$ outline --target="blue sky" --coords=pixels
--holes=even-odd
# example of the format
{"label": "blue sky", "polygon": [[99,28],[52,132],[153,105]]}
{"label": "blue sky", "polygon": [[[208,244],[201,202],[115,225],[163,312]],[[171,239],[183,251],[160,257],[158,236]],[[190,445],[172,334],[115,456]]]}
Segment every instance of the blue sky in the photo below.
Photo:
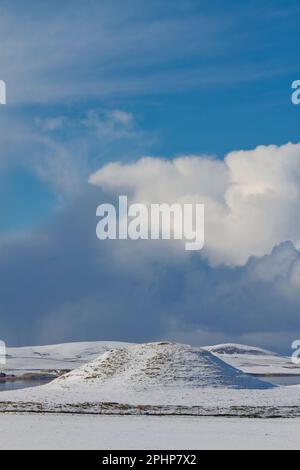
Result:
{"label": "blue sky", "polygon": [[[0,119],[11,135],[3,152],[14,153],[19,165],[25,159],[22,150],[30,153],[38,138],[46,140],[46,135],[39,136],[40,129],[36,129],[36,120],[66,118],[71,121],[83,116],[91,110],[121,109],[134,115],[139,131],[147,134],[137,151],[129,152],[123,145],[111,144],[102,152],[90,142],[85,143],[86,160],[91,160],[91,168],[112,159],[134,159],[143,154],[160,155],[169,158],[183,154],[211,154],[221,158],[231,150],[252,148],[260,144],[283,144],[289,141],[298,142],[298,109],[290,103],[291,84],[297,75],[299,67],[295,55],[299,38],[299,5],[292,1],[255,2],[217,1],[211,2],[201,1],[173,2],[170,7],[158,0],[150,3],[133,1],[116,2],[114,7],[110,2],[86,2],[85,6],[68,2],[62,8],[70,20],[65,21],[59,11],[55,2],[46,3],[31,2],[30,8],[20,1],[13,6],[3,1],[2,42],[2,78],[6,80],[8,89],[8,107],[1,109]],[[49,140],[70,146],[75,139],[85,138],[85,130],[78,124],[72,131],[50,132]],[[39,206],[45,200],[45,211],[52,212],[48,191],[41,187]],[[26,135],[26,148],[17,141],[18,125]],[[6,177],[10,187],[16,186],[13,172],[8,167]],[[28,172],[35,170],[27,167],[23,178],[28,179]],[[33,197],[28,190],[28,208]],[[36,210],[37,223],[41,220],[40,211]],[[35,192],[39,182],[32,185]]]}
{"label": "blue sky", "polygon": [[[248,262],[251,256],[270,256],[275,245],[292,241],[291,253],[297,248],[295,229],[287,219],[277,233],[264,244],[232,254],[224,249],[218,259],[219,266],[214,266],[216,253],[209,253],[200,263],[199,276],[212,296],[215,283],[222,292],[227,279],[234,277],[236,285],[223,306],[222,322],[215,316],[219,307],[206,298],[202,307],[206,313],[197,312],[197,297],[186,278],[191,266],[176,264],[177,276],[171,269],[174,260],[162,261],[159,289],[150,279],[158,266],[139,265],[143,281],[135,290],[137,306],[132,306],[129,298],[124,317],[116,300],[106,298],[102,305],[99,290],[127,292],[136,285],[136,278],[127,285],[120,266],[110,269],[109,281],[94,263],[98,255],[91,251],[96,197],[88,182],[89,176],[110,162],[131,163],[146,155],[170,160],[187,155],[212,156],[221,161],[233,150],[247,151],[261,145],[283,146],[289,142],[299,143],[300,107],[291,105],[291,82],[300,77],[300,64],[297,60],[300,24],[300,7],[298,1],[210,1],[190,0],[174,2],[125,0],[74,2],[2,2],[0,26],[0,79],[6,80],[8,105],[0,107],[0,243],[6,248],[0,257],[8,272],[5,290],[10,293],[13,287],[22,292],[22,282],[14,270],[28,273],[29,279],[22,308],[5,295],[2,300],[0,325],[8,342],[16,344],[82,339],[118,339],[145,340],[168,336],[196,343],[238,339],[287,351],[296,328],[294,315],[299,305],[293,294],[278,295],[278,277],[268,287],[269,299],[262,298],[252,322],[230,319],[226,327],[227,310],[253,309],[251,298],[256,280],[250,279]],[[78,231],[89,212],[90,235],[84,230],[83,242],[75,250],[85,274],[79,283],[76,274],[67,268],[75,256],[73,252],[54,267],[55,251],[61,252],[68,243],[66,222],[75,211]],[[191,306],[182,301],[182,315],[172,303],[172,288],[180,282],[191,291]],[[133,328],[145,294],[150,308],[158,312],[148,329],[145,315],[141,325]],[[270,316],[274,302],[291,312],[286,324]],[[37,274],[40,269],[46,273],[45,285],[54,286],[50,301]],[[241,280],[248,279],[248,298],[243,300]],[[108,312],[115,312],[113,323],[119,322],[118,333],[114,334]],[[179,335],[185,312],[187,317],[185,338]],[[32,322],[32,331],[25,331],[23,323],[28,316]],[[82,314],[83,320],[71,320],[74,309]],[[64,288],[61,293],[55,285],[54,272]],[[34,302],[31,298],[39,285],[41,293]],[[294,257],[285,247],[282,252],[296,263]],[[49,327],[53,318],[61,327]],[[259,315],[267,320],[261,323]]]}

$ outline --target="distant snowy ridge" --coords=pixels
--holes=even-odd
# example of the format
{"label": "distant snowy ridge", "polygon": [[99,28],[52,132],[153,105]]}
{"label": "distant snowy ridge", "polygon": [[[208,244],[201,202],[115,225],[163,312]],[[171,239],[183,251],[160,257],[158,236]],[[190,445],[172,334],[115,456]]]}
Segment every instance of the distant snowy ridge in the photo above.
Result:
{"label": "distant snowy ridge", "polygon": [[78,367],[83,364],[88,362],[94,358],[109,350],[120,347],[126,347],[129,343],[118,342],[114,341],[98,341],[94,342],[79,342],[40,346],[31,346],[11,348],[7,347],[7,360],[6,369],[16,372],[18,371],[57,370],[71,370]]}
{"label": "distant snowy ridge", "polygon": [[267,350],[251,346],[231,343],[227,343],[217,345],[205,347],[205,349],[232,366],[250,374],[259,375],[277,375],[281,376],[288,375],[300,376],[300,366],[295,365],[292,361],[290,357],[286,357]]}
{"label": "distant snowy ridge", "polygon": [[267,350],[256,347],[233,343],[225,343],[211,346],[207,346],[203,348],[213,353],[220,354],[238,354],[242,355],[242,354],[262,356],[268,356],[270,355],[275,356],[279,356],[277,354]]}

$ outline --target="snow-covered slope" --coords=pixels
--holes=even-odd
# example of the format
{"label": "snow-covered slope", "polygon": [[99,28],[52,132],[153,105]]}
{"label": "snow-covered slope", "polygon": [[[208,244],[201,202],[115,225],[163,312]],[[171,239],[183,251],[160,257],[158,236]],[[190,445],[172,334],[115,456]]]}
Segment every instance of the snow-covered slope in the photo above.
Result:
{"label": "snow-covered slope", "polygon": [[114,348],[125,347],[127,343],[107,341],[98,341],[96,342],[81,342],[42,346],[7,348],[7,357],[6,370],[13,371],[14,373],[27,371],[56,370],[72,370],[100,355],[105,352]]}
{"label": "snow-covered slope", "polygon": [[205,347],[206,350],[212,353],[217,357],[221,359],[228,364],[247,373],[259,375],[300,375],[300,367],[292,363],[291,359],[269,351],[255,347],[238,344],[225,343],[217,345]]}
{"label": "snow-covered slope", "polygon": [[52,384],[53,386],[74,387],[83,387],[88,386],[96,387],[100,394],[102,389],[116,390],[118,388],[124,393],[124,389],[143,390],[161,388],[179,388],[183,390],[187,388],[199,388],[204,387],[246,389],[261,389],[270,388],[267,384],[249,376],[226,364],[208,351],[202,349],[180,344],[167,342],[161,342],[127,346],[109,351],[85,365],[55,380]]}

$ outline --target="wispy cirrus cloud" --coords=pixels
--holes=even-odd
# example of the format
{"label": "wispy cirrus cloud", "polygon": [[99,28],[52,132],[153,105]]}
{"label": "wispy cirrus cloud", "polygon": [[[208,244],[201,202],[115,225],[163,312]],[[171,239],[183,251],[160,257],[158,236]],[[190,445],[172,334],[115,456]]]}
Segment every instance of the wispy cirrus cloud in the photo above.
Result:
{"label": "wispy cirrus cloud", "polygon": [[[189,7],[185,8],[178,2],[173,2],[167,16],[162,14],[163,5],[159,1],[148,4],[134,1],[128,2],[115,1],[113,5],[105,0],[101,2],[88,1],[84,3],[78,1],[53,4],[33,2],[25,7],[19,4],[19,15],[7,1],[2,6],[0,29],[0,52],[2,73],[9,86],[10,103],[59,101],[72,98],[76,99],[114,94],[138,92],[150,87],[149,79],[155,78],[155,68],[168,65],[176,71],[176,60],[192,58],[202,50],[205,55],[209,49],[218,49],[217,35],[221,33],[224,27],[219,20],[199,14],[195,16]],[[166,77],[170,74],[170,69],[164,73]]]}
{"label": "wispy cirrus cloud", "polygon": [[48,186],[60,198],[68,197],[77,194],[85,184],[90,172],[103,163],[117,159],[126,160],[150,148],[155,140],[154,136],[147,132],[142,130],[138,119],[131,113],[124,109],[99,107],[100,108],[84,109],[75,115],[67,114],[46,113],[37,110],[31,118],[9,113],[0,117],[1,124],[0,131],[1,148],[0,155],[0,173],[4,174],[17,167],[23,168],[32,173]]}
{"label": "wispy cirrus cloud", "polygon": [[267,32],[268,20],[266,12],[259,17],[259,38],[253,26],[246,36],[242,26],[246,20],[249,24],[258,17],[246,7],[235,8],[235,15],[230,15],[221,8],[214,8],[204,1],[201,5],[191,0],[183,3],[176,0],[167,4],[161,1],[148,2],[114,0],[113,4],[106,0],[99,2],[87,1],[83,3],[77,0],[62,3],[33,1],[25,6],[23,2],[13,3],[5,1],[1,3],[0,42],[1,72],[8,85],[8,99],[11,104],[30,103],[44,103],[88,99],[115,97],[193,89],[197,87],[237,83],[287,73],[278,60],[263,58],[263,65],[254,60],[244,61],[244,51],[256,44],[257,53],[263,53],[262,34]]}

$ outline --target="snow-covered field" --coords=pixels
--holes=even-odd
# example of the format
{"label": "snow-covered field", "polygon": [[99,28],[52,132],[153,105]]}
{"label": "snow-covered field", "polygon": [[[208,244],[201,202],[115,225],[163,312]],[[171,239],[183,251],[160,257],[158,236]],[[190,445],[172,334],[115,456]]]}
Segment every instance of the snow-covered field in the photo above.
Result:
{"label": "snow-covered field", "polygon": [[116,449],[214,449],[280,449],[289,450],[300,449],[300,419],[273,419],[269,420],[261,419],[189,417],[109,416],[43,415],[5,414],[1,416],[1,432],[0,449],[93,449],[97,450]]}

